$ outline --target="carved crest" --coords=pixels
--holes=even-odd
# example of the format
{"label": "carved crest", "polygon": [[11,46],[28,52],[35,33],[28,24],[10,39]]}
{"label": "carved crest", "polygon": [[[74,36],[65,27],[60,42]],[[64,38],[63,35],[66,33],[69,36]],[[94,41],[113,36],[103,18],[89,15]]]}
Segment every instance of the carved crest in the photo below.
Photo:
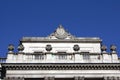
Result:
{"label": "carved crest", "polygon": [[53,37],[53,36],[58,39],[62,39],[71,38],[75,38],[73,36],[64,29],[62,25],[58,25],[60,26],[55,30],[56,31],[49,36],[49,37]]}

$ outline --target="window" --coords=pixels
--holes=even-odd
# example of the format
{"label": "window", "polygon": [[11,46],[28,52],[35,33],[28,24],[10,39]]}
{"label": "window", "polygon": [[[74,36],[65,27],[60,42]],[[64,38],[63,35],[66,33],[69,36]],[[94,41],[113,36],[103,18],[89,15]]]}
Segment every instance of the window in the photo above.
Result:
{"label": "window", "polygon": [[83,52],[83,60],[89,60],[90,59],[89,52]]}
{"label": "window", "polygon": [[35,56],[35,60],[44,60],[45,57],[44,54],[36,54]]}

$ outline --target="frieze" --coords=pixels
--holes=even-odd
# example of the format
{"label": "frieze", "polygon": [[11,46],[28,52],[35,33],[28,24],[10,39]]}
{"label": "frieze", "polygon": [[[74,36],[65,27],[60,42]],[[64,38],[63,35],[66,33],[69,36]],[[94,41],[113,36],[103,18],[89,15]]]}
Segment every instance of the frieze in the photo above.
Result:
{"label": "frieze", "polygon": [[8,70],[120,70],[120,64],[3,64],[2,66]]}

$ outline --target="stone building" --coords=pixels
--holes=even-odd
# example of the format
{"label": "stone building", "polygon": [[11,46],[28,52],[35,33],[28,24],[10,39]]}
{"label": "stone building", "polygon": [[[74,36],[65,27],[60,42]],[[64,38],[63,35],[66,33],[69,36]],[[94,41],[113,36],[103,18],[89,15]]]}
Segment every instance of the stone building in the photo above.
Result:
{"label": "stone building", "polygon": [[67,32],[62,26],[59,26],[55,31],[47,37],[24,37],[20,40],[20,44],[18,46],[18,52],[14,52],[14,47],[11,43],[8,47],[8,54],[6,59],[1,59],[1,67],[0,65],[1,76],[2,80],[120,80],[120,58],[119,60],[116,50],[116,46],[111,44],[110,48],[111,52],[110,53],[106,52],[107,48],[106,46],[102,44],[102,40],[100,38],[96,37],[76,37]]}

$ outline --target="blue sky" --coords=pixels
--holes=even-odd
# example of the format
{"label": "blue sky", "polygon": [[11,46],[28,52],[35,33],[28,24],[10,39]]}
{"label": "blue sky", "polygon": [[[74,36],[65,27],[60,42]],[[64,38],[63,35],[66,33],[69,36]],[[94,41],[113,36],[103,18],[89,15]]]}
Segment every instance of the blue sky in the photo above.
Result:
{"label": "blue sky", "polygon": [[59,24],[62,24],[64,27],[66,29],[72,34],[76,36],[83,37],[99,37],[103,40],[103,44],[107,45],[108,49],[108,52],[110,52],[109,48],[111,44],[113,44],[117,45],[117,50],[120,57],[120,36],[119,38],[120,30],[120,0],[0,0],[0,46],[1,44],[0,51],[0,56],[6,56],[8,44],[14,44],[16,48],[17,48],[20,39],[24,36],[47,36],[51,33],[57,28]]}

